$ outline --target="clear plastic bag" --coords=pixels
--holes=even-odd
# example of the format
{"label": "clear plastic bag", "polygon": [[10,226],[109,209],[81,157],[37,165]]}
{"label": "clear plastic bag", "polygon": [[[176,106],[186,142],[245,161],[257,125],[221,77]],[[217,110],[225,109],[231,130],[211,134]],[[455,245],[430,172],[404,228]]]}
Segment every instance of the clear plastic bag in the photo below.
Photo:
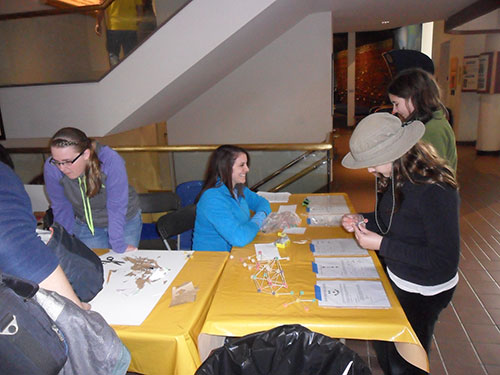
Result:
{"label": "clear plastic bag", "polygon": [[268,215],[264,221],[264,222],[260,230],[264,233],[271,233],[281,231],[288,228],[293,228],[299,226],[301,222],[301,218],[294,212],[285,211],[283,212],[273,212]]}

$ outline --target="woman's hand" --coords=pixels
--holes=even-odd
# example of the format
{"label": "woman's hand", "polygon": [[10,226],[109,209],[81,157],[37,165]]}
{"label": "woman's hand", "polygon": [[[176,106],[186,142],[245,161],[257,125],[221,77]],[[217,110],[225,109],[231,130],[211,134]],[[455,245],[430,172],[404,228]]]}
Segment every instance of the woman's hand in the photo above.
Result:
{"label": "woman's hand", "polygon": [[128,245],[125,251],[125,252],[129,252],[138,250],[138,248],[134,246],[130,245]]}
{"label": "woman's hand", "polygon": [[81,302],[82,308],[82,309],[87,311],[91,310],[91,306],[90,304],[85,302]]}
{"label": "woman's hand", "polygon": [[375,250],[380,250],[381,242],[383,237],[376,233],[366,229],[365,225],[354,225],[353,228],[356,240],[361,247],[366,249]]}
{"label": "woman's hand", "polygon": [[344,216],[343,214],[341,221],[342,225],[346,231],[351,233],[354,232],[354,228],[360,224],[358,223],[365,223],[368,221],[360,214],[345,214]]}

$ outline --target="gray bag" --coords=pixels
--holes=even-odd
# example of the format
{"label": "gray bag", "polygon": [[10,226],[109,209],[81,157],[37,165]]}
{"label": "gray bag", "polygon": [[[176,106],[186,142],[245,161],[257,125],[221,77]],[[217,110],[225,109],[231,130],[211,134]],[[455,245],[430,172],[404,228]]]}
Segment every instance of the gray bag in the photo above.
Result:
{"label": "gray bag", "polygon": [[83,374],[104,375],[122,375],[126,374],[131,358],[127,349],[113,330],[99,313],[92,311],[86,311],[81,309],[71,301],[54,292],[40,289],[35,296],[36,301],[41,305],[63,333],[69,348],[67,361],[58,375],[79,375]]}

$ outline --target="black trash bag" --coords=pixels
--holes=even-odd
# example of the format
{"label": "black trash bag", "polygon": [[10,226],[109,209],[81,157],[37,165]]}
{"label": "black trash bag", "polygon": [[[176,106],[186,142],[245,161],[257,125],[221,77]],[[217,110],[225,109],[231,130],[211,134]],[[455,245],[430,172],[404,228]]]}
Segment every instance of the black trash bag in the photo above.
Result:
{"label": "black trash bag", "polygon": [[263,375],[267,374],[292,375],[343,375],[350,362],[353,362],[346,374],[353,375],[371,375],[370,369],[357,354],[339,341],[311,331],[300,325],[284,325],[268,331],[256,333],[239,338],[226,339],[224,346],[214,350],[198,369],[194,375]]}

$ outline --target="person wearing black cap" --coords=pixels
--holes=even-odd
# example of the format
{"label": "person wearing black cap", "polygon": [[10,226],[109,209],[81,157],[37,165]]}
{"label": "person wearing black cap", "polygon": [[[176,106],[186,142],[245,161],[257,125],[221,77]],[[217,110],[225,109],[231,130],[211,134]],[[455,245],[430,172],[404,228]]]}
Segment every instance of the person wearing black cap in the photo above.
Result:
{"label": "person wearing black cap", "polygon": [[[425,350],[429,353],[434,326],[440,313],[450,302],[458,280],[458,266],[460,250],[459,227],[459,203],[458,186],[453,172],[432,146],[420,140],[425,132],[425,125],[419,121],[414,121],[402,126],[400,119],[388,113],[376,113],[366,117],[357,126],[350,139],[350,151],[341,162],[344,167],[352,169],[366,168],[375,175],[376,189],[376,203],[374,212],[363,214],[345,214],[342,219],[344,229],[353,233],[361,247],[377,251],[384,261],[390,282],[407,317]],[[403,374],[419,374],[425,373],[408,363],[398,354],[392,342],[374,342],[375,348],[379,362],[386,375]]]}

